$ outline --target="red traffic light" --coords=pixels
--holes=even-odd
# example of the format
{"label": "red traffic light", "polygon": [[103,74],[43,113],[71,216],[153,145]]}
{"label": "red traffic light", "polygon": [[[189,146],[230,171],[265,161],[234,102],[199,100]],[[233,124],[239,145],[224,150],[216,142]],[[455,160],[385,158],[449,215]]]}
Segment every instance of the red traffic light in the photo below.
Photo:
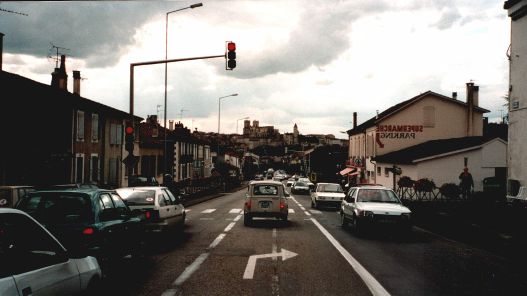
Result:
{"label": "red traffic light", "polygon": [[134,128],[131,126],[127,126],[125,129],[125,134],[128,135],[133,135],[134,131]]}
{"label": "red traffic light", "polygon": [[234,51],[236,50],[236,46],[235,43],[231,42],[230,41],[227,45],[227,49],[230,51]]}

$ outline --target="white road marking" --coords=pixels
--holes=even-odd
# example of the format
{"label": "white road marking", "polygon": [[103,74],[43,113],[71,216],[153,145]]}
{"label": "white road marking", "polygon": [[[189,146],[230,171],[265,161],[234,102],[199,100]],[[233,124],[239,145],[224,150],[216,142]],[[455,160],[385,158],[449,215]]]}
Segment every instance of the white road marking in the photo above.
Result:
{"label": "white road marking", "polygon": [[185,282],[200,266],[208,257],[210,253],[202,253],[199,257],[195,259],[193,263],[187,267],[179,277],[174,281],[172,285],[177,286],[178,286]]}
{"label": "white road marking", "polygon": [[205,213],[206,214],[211,213],[217,210],[215,209],[207,209],[205,210],[204,210],[200,213]]}
{"label": "white road marking", "polygon": [[228,232],[233,228],[236,223],[235,222],[231,222],[224,230],[224,232]]}
{"label": "white road marking", "polygon": [[185,209],[185,213],[187,213],[191,211],[191,209]]}
{"label": "white road marking", "polygon": [[242,211],[242,209],[232,209],[228,212],[231,214],[240,214]]}
{"label": "white road marking", "polygon": [[374,296],[388,296],[390,295],[378,281],[357,261],[337,240],[314,218],[311,218],[311,220],[324,235],[341,254],[345,259],[357,273],[365,283]]}
{"label": "white road marking", "polygon": [[236,222],[237,221],[243,216],[241,214],[237,216],[232,220]]}
{"label": "white road marking", "polygon": [[288,209],[288,213],[293,214],[295,213],[294,209]]}
{"label": "white road marking", "polygon": [[313,210],[313,209],[309,211],[313,214],[322,214],[322,212],[318,210]]}
{"label": "white road marking", "polygon": [[177,290],[175,289],[169,289],[164,292],[163,293],[161,296],[175,296],[177,292]]}
{"label": "white road marking", "polygon": [[209,245],[208,249],[212,249],[216,247],[226,235],[225,233],[221,233],[221,235],[220,233],[213,242]]}
{"label": "white road marking", "polygon": [[280,253],[274,253],[255,255],[250,256],[243,276],[243,279],[252,279],[253,277],[257,259],[277,257],[282,257],[282,261],[292,258],[298,255],[298,254],[287,250],[283,248],[282,249]]}
{"label": "white road marking", "polygon": [[305,215],[310,216],[311,216],[311,213],[307,212],[309,211],[304,211]]}
{"label": "white road marking", "polygon": [[301,210],[305,211],[306,209],[302,206],[300,206]]}
{"label": "white road marking", "polygon": [[[272,243],[272,253],[277,253],[277,248],[276,239],[277,235],[276,228],[273,228],[272,237],[273,238]],[[272,257],[272,260],[275,261],[277,260],[277,257]]]}
{"label": "white road marking", "polygon": [[199,220],[214,220],[214,218],[199,218]]}

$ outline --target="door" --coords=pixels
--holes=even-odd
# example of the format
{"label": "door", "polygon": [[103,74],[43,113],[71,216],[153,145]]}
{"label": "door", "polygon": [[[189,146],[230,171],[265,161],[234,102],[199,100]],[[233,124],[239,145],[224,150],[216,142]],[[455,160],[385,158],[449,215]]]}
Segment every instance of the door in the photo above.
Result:
{"label": "door", "polygon": [[157,199],[159,207],[159,215],[160,219],[170,227],[174,227],[177,221],[176,216],[175,204],[170,198],[168,194],[165,189],[156,190]]}
{"label": "door", "polygon": [[[101,226],[100,231],[101,235],[97,243],[105,250],[101,250],[103,256],[122,255],[129,254],[131,249],[134,247],[132,238],[128,223],[127,222],[130,214],[129,210],[119,196],[107,192],[100,194],[99,198],[102,211],[99,216]],[[117,199],[117,203],[113,201]]]}
{"label": "door", "polygon": [[353,198],[355,195],[356,189],[350,189],[348,192],[348,193],[342,203],[342,206],[341,206],[343,214],[347,217],[352,217],[353,215],[353,208],[354,202]]}
{"label": "door", "polygon": [[184,207],[182,203],[180,198],[173,195],[171,191],[165,188],[163,189],[162,189],[168,196],[172,203],[174,212],[175,222],[178,224],[184,223]]}
{"label": "door", "polygon": [[0,226],[1,227],[3,239],[9,243],[4,245],[10,246],[1,252],[5,255],[2,265],[8,269],[11,273],[18,289],[19,295],[71,295],[78,294],[80,289],[80,279],[78,270],[74,261],[67,258],[64,250],[50,234],[34,221],[28,217],[21,214],[10,213],[0,216]]}

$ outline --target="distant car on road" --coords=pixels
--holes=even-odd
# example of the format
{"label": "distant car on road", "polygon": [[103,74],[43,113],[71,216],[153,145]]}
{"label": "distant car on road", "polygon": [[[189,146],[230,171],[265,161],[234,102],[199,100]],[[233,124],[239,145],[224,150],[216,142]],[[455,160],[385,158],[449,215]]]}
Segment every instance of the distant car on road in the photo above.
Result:
{"label": "distant car on road", "polygon": [[344,198],[345,194],[340,185],[336,183],[318,183],[315,191],[311,192],[311,208],[318,208],[322,206],[331,206],[340,208],[342,201]]}
{"label": "distant car on road", "polygon": [[310,194],[310,189],[307,183],[301,181],[297,181],[292,185],[291,189],[291,193],[296,194]]}
{"label": "distant car on road", "polygon": [[294,178],[289,178],[291,179],[288,179],[286,183],[286,187],[291,187],[295,182]]}
{"label": "distant car on road", "polygon": [[357,234],[361,234],[367,229],[377,226],[394,226],[405,232],[410,233],[412,226],[411,215],[411,211],[406,207],[402,203],[395,193],[391,189],[381,186],[363,186],[359,187],[351,187],[341,205],[341,211],[340,215],[341,221],[341,226],[346,227],[350,222]]}
{"label": "distant car on road", "polygon": [[101,277],[101,270],[96,258],[89,256],[64,248],[56,238],[33,218],[20,210],[5,208],[0,210],[0,295],[80,295],[84,293],[91,295],[102,294],[98,290]]}
{"label": "distant car on road", "polygon": [[288,215],[288,205],[287,198],[288,194],[285,192],[285,188],[282,183],[277,181],[266,180],[264,181],[254,181],[250,182],[245,198],[244,209],[244,226],[250,226],[253,217],[271,217],[278,218],[287,223]]}
{"label": "distant car on road", "polygon": [[185,209],[179,196],[175,196],[167,187],[151,186],[149,187],[129,187],[116,189],[117,192],[133,212],[139,211],[145,215],[145,223],[144,228],[146,232],[154,233],[169,232],[179,232],[184,229],[185,219]]}
{"label": "distant car on road", "polygon": [[129,208],[114,190],[94,189],[64,189],[60,190],[34,191],[24,198],[17,204],[17,208],[29,214],[43,225],[63,243],[67,248],[81,249],[98,258],[123,257],[130,254],[138,255],[141,248],[141,241],[143,237],[142,220],[134,216]]}
{"label": "distant car on road", "polygon": [[311,182],[309,178],[305,177],[301,177],[297,180],[305,183],[306,183],[310,189],[314,189],[315,188],[315,184]]}

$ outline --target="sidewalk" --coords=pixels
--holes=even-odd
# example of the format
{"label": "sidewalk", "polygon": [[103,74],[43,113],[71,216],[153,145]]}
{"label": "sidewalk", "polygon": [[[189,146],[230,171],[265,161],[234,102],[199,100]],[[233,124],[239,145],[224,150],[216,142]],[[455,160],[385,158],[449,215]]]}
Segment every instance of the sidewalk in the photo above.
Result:
{"label": "sidewalk", "polygon": [[482,203],[469,202],[465,203],[450,203],[430,205],[422,204],[413,204],[411,208],[413,213],[414,223],[417,226],[455,240],[483,249],[500,256],[511,259],[522,264],[527,262],[527,217],[527,209],[511,207],[503,203]]}
{"label": "sidewalk", "polygon": [[247,182],[242,182],[241,185],[227,190],[224,192],[217,192],[207,195],[195,198],[192,198],[184,201],[183,204],[186,207],[194,205],[203,202],[216,198],[226,195],[226,194],[235,192],[242,189],[246,187]]}

